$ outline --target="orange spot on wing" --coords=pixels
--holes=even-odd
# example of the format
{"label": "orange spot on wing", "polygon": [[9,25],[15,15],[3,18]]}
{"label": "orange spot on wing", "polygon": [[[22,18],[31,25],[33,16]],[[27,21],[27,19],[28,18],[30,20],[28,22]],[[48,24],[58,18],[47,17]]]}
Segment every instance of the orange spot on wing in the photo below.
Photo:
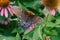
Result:
{"label": "orange spot on wing", "polygon": [[31,11],[28,11],[27,10],[28,14],[32,15],[36,15]]}

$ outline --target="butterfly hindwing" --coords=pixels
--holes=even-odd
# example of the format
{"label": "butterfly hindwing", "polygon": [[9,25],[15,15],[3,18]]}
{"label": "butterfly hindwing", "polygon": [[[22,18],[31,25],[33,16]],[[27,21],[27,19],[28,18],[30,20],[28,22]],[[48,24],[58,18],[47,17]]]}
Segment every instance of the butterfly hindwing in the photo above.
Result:
{"label": "butterfly hindwing", "polygon": [[21,17],[18,22],[18,24],[22,26],[22,28],[26,29],[27,28],[33,23],[25,22]]}
{"label": "butterfly hindwing", "polygon": [[25,23],[24,27],[27,28],[32,24],[30,23]]}

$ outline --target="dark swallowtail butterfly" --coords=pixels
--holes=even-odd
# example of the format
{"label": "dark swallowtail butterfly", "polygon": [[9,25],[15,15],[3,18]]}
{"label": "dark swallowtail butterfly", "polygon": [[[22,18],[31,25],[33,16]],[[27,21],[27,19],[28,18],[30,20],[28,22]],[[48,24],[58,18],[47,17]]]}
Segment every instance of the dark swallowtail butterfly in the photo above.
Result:
{"label": "dark swallowtail butterfly", "polygon": [[[25,29],[29,27],[30,27],[30,25],[34,23],[35,24],[38,22],[43,22],[43,19],[41,17],[34,15],[29,15],[33,12],[29,11],[27,12],[23,9],[17,6],[13,6],[13,10],[15,11],[16,15],[19,19],[18,21],[18,25],[19,27],[23,27]],[[21,17],[20,18],[20,16],[21,16]]]}

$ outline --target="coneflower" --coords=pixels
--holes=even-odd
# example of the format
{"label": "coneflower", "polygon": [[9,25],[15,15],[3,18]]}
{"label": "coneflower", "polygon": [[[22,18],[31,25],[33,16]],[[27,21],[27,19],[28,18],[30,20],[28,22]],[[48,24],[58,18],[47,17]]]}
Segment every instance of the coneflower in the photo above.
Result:
{"label": "coneflower", "polygon": [[1,9],[0,14],[2,17],[4,15],[7,19],[8,15],[8,12],[10,12],[10,13],[13,17],[14,12],[13,14],[12,5],[13,3],[8,0],[0,0],[0,11]]}
{"label": "coneflower", "polygon": [[[45,6],[44,10],[48,9],[49,12],[54,16],[55,16],[55,10],[56,12],[55,8],[56,9],[60,10],[60,0],[41,0],[41,3]],[[47,13],[48,13],[48,12],[47,11]]]}

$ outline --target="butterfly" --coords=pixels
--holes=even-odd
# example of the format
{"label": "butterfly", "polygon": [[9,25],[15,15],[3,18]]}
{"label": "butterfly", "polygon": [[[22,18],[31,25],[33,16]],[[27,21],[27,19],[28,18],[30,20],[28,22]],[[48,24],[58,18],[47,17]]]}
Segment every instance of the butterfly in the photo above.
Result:
{"label": "butterfly", "polygon": [[43,19],[41,17],[34,15],[35,14],[31,11],[26,11],[23,9],[17,6],[13,6],[13,11],[14,9],[15,15],[19,18],[18,23],[19,28],[20,26],[24,28],[25,29],[29,27],[30,27],[30,25],[34,23],[35,24],[38,22],[43,22]]}

